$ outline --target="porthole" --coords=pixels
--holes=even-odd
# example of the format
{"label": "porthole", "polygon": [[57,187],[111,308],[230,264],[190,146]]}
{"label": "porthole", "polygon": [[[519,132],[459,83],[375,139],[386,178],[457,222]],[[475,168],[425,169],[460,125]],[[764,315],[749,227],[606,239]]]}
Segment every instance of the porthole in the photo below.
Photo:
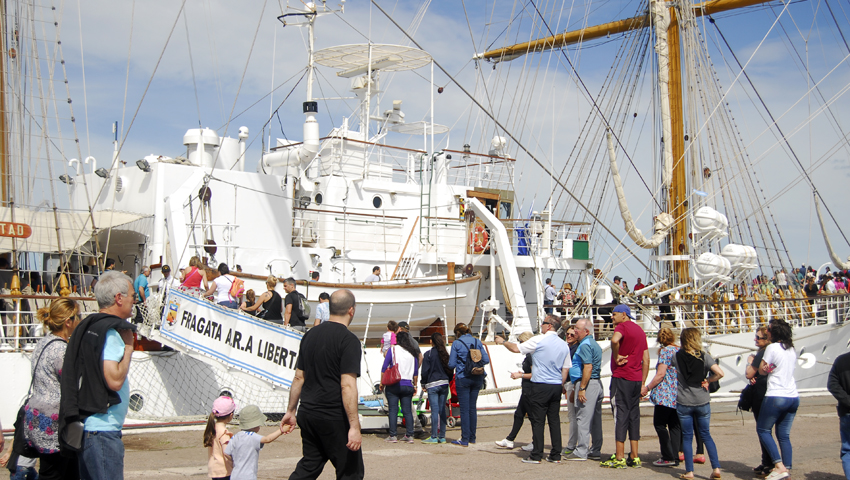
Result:
{"label": "porthole", "polygon": [[230,390],[226,389],[223,389],[219,394],[219,396],[224,396],[228,397],[233,398],[233,395]]}
{"label": "porthole", "polygon": [[376,195],[377,196],[373,197],[372,203],[375,209],[381,208],[382,204],[382,199],[380,196]]}
{"label": "porthole", "polygon": [[141,411],[144,407],[145,400],[143,396],[139,393],[134,393],[130,395],[128,402],[128,406],[129,410],[137,413]]}
{"label": "porthole", "polygon": [[322,193],[316,193],[314,199],[314,203],[315,201],[316,205],[321,205],[323,201],[323,197]]}

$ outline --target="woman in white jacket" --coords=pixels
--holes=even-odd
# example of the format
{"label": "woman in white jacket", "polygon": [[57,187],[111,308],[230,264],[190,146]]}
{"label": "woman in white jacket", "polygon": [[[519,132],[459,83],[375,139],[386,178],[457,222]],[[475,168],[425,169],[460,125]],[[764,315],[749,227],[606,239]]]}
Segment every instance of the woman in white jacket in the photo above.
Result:
{"label": "woman in white jacket", "polygon": [[412,399],[416,392],[420,355],[419,349],[408,332],[400,331],[397,335],[397,345],[392,346],[387,353],[382,369],[382,373],[397,363],[401,379],[398,383],[384,386],[388,404],[389,435],[385,440],[390,443],[397,443],[397,424],[399,403],[405,420],[406,434],[400,441],[413,444],[414,426],[414,418],[412,410]]}

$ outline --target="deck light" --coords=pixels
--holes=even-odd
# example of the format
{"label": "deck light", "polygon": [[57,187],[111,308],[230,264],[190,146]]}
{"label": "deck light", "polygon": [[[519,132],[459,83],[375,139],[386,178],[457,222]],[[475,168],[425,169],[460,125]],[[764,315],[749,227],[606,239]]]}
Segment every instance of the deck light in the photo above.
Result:
{"label": "deck light", "polygon": [[69,185],[74,185],[74,178],[66,174],[63,174],[59,176],[59,180],[63,183]]}
{"label": "deck light", "polygon": [[109,177],[109,173],[105,168],[101,167],[102,168],[98,168],[95,172],[96,175],[104,179],[106,179]]}
{"label": "deck light", "polygon": [[152,172],[151,171],[151,167],[149,163],[146,159],[141,159],[136,161],[136,164],[139,169],[146,173]]}

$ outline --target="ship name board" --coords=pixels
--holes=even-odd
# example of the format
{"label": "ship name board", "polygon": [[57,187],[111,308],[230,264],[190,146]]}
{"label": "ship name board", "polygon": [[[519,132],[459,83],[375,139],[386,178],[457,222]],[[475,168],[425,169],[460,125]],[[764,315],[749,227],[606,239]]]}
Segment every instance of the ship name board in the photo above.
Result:
{"label": "ship name board", "polygon": [[29,238],[32,234],[32,229],[29,225],[21,223],[4,222],[0,222],[0,237],[23,238]]}

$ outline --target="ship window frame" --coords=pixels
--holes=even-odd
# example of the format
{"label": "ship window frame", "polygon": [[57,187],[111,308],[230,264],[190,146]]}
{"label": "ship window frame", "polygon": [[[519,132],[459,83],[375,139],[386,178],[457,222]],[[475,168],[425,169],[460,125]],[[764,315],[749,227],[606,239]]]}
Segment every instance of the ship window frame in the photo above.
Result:
{"label": "ship window frame", "polygon": [[375,209],[380,209],[383,207],[383,203],[384,201],[381,195],[377,194],[373,196],[372,200],[372,204]]}
{"label": "ship window frame", "polygon": [[321,192],[317,192],[314,196],[313,200],[316,205],[321,205],[323,201],[323,195]]}

